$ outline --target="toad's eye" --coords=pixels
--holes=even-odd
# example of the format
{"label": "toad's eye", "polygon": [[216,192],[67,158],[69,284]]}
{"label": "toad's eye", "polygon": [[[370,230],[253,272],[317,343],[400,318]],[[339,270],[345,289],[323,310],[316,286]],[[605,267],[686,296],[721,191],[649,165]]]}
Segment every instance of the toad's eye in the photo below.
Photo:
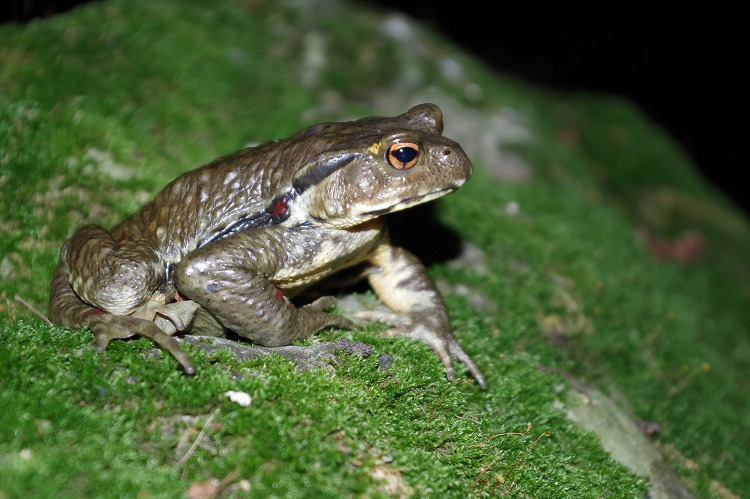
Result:
{"label": "toad's eye", "polygon": [[402,142],[393,144],[389,147],[387,157],[389,164],[395,168],[401,170],[411,169],[418,161],[420,150],[418,144],[411,142]]}

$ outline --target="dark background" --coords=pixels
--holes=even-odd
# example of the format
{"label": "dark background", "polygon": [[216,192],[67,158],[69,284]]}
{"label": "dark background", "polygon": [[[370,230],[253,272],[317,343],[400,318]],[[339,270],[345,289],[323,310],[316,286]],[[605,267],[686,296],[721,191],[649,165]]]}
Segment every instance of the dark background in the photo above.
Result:
{"label": "dark background", "polygon": [[[749,79],[744,73],[750,69],[746,33],[749,24],[740,4],[719,6],[705,5],[643,6],[610,2],[577,6],[571,3],[442,1],[412,0],[407,2],[392,0],[370,0],[373,4],[403,12],[430,25],[501,71],[513,73],[533,82],[562,90],[586,90],[623,95],[639,105],[653,120],[667,129],[693,159],[704,175],[749,214],[750,205],[745,172],[748,168],[747,133]],[[52,15],[71,8],[85,0],[10,0],[0,11],[0,21],[24,22],[34,17]]]}
{"label": "dark background", "polygon": [[562,90],[586,90],[622,95],[634,102],[678,141],[706,177],[750,214],[748,171],[748,103],[750,56],[747,32],[750,28],[750,20],[741,5],[717,7],[706,3],[695,6],[670,2],[671,6],[640,6],[635,3],[598,2],[577,6],[568,2],[462,2],[377,0],[377,4],[389,6],[430,24],[499,70],[513,73],[534,82]]}

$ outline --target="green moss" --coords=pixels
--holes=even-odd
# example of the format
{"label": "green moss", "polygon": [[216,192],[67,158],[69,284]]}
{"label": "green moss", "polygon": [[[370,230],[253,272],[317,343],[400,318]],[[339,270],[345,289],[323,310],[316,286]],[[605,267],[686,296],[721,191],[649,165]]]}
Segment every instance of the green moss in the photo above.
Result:
{"label": "green moss", "polygon": [[[272,359],[240,364],[229,359],[211,364],[202,355],[195,356],[199,374],[190,380],[179,375],[173,359],[140,356],[151,348],[147,341],[114,344],[105,355],[96,354],[86,333],[21,325],[3,330],[2,365],[3,428],[14,429],[0,449],[8,471],[0,485],[8,495],[45,495],[53,491],[68,495],[93,495],[103,487],[117,496],[142,489],[154,494],[185,489],[191,481],[202,481],[211,476],[222,477],[234,470],[251,482],[256,495],[314,493],[328,496],[377,490],[374,470],[386,470],[418,490],[443,495],[461,495],[472,490],[501,491],[514,487],[537,494],[549,493],[548,476],[563,482],[587,481],[592,490],[606,491],[607,476],[622,476],[624,485],[631,479],[591,442],[581,447],[585,438],[548,405],[554,398],[554,378],[537,371],[532,360],[523,356],[509,358],[495,374],[509,390],[484,395],[465,383],[447,384],[432,354],[420,345],[399,341],[375,340],[376,348],[393,353],[396,367],[389,371],[377,371],[375,358],[343,357],[334,374],[322,369],[300,373],[284,360]],[[199,447],[176,473],[174,469],[186,447],[177,443],[187,435],[192,441],[203,428],[207,445]],[[221,395],[227,388],[251,393],[252,405],[242,410]],[[582,461],[560,468],[556,456],[573,453]],[[595,471],[586,468],[583,455],[602,461]],[[503,474],[518,485],[497,483],[496,477]],[[204,427],[209,414],[214,422]],[[489,466],[484,474],[478,466]]]}

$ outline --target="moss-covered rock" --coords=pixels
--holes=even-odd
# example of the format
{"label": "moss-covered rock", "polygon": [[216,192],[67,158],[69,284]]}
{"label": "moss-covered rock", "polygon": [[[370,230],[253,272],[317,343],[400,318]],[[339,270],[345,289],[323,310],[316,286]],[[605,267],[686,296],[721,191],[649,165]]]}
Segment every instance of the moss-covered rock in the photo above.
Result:
{"label": "moss-covered rock", "polygon": [[[180,495],[200,488],[260,496],[395,496],[638,497],[657,482],[611,458],[605,428],[597,435],[567,417],[578,379],[610,395],[606,402],[647,423],[650,441],[696,497],[727,497],[748,495],[750,460],[750,334],[750,232],[746,219],[705,183],[667,135],[627,102],[608,96],[558,94],[496,73],[405,17],[347,2],[173,1],[114,0],[91,4],[54,18],[0,27],[0,402],[0,497]],[[395,114],[422,100],[436,102],[445,112],[446,134],[459,141],[475,163],[475,178],[453,196],[395,218],[394,225],[418,222],[436,227],[430,241],[409,241],[407,229],[400,236],[427,261],[445,293],[458,336],[486,374],[491,387],[485,394],[464,380],[449,385],[438,362],[424,345],[379,337],[375,325],[352,333],[324,332],[323,340],[370,343],[379,355],[349,355],[338,350],[326,369],[299,370],[279,355],[248,360],[189,347],[199,374],[183,378],[172,359],[143,340],[115,343],[100,356],[89,333],[48,326],[15,295],[44,314],[51,276],[62,241],[81,223],[112,224],[136,210],[175,175],[249,144],[286,136],[313,122]],[[252,404],[241,408],[222,395],[229,390],[250,393]]]}

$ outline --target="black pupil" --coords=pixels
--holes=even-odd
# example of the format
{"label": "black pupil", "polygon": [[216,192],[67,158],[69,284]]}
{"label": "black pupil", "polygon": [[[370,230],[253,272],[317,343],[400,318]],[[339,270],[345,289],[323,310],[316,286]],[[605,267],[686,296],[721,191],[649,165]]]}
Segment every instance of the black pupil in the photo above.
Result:
{"label": "black pupil", "polygon": [[402,163],[407,164],[413,160],[418,156],[418,152],[415,148],[406,146],[405,147],[401,147],[393,151],[392,153],[395,158]]}

